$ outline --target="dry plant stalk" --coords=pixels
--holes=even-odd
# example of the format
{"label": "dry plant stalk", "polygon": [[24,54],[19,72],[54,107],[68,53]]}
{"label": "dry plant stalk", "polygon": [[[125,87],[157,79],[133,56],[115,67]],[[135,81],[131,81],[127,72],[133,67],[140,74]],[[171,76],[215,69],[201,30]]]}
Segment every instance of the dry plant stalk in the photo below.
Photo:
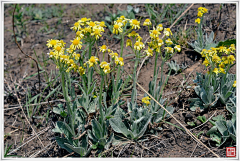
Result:
{"label": "dry plant stalk", "polygon": [[35,61],[38,71],[39,87],[39,93],[41,93],[41,86],[40,77],[40,73],[39,72],[40,72],[38,64],[39,63],[35,60],[37,59],[35,59],[24,52],[23,51],[20,46],[18,42],[17,41],[15,32],[14,27],[15,26],[14,23],[14,15],[17,3],[16,5],[15,3],[15,5],[12,18],[12,24],[13,30],[15,41],[17,45],[20,50],[25,56],[30,58]]}

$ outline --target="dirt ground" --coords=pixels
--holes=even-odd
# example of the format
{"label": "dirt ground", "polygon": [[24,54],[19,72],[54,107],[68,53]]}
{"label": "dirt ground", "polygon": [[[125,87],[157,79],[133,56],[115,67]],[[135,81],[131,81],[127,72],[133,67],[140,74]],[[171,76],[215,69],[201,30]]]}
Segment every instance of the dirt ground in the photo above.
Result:
{"label": "dirt ground", "polygon": [[[60,148],[55,141],[56,134],[52,132],[58,118],[51,110],[48,104],[43,104],[37,112],[39,117],[29,118],[30,126],[21,109],[14,91],[14,84],[22,106],[26,101],[26,93],[29,90],[33,96],[38,94],[38,81],[37,76],[27,79],[23,79],[37,72],[36,64],[30,59],[25,57],[18,48],[14,40],[12,30],[12,16],[13,6],[5,4],[4,9],[4,90],[9,92],[4,95],[4,134],[11,133],[4,138],[4,144],[12,145],[11,150],[16,149],[11,155],[16,155],[24,157],[64,157],[69,153],[65,150]],[[34,58],[40,60],[39,62],[43,67],[44,63],[42,55],[46,55],[48,51],[46,41],[53,38],[62,39],[67,43],[74,37],[74,33],[70,28],[79,18],[86,17],[92,18],[92,20],[101,21],[108,15],[107,11],[115,14],[119,10],[127,10],[127,4],[116,4],[112,5],[108,4],[61,4],[65,6],[62,18],[55,17],[48,19],[43,23],[43,21],[29,19],[26,27],[28,33],[22,33],[21,38],[19,42],[23,51]],[[179,96],[180,85],[183,80],[183,75],[188,78],[187,82],[192,86],[197,72],[206,73],[203,65],[201,56],[189,47],[185,47],[169,61],[176,60],[178,64],[184,64],[188,66],[182,73],[171,75],[164,91],[164,97],[172,101],[172,105],[175,109],[173,115],[184,125],[195,134],[204,131],[203,135],[199,139],[212,150],[221,157],[226,157],[226,152],[225,148],[231,143],[227,143],[220,147],[216,147],[205,133],[213,126],[208,123],[195,130],[186,123],[194,120],[199,116],[205,116],[207,119],[213,115],[216,116],[220,114],[227,115],[227,110],[223,107],[212,108],[206,113],[193,112],[189,110],[189,105],[188,98],[196,97],[193,88],[183,92]],[[167,157],[175,158],[174,157],[212,158],[216,157],[204,147],[198,144],[185,132],[169,124],[162,124],[163,130],[159,132],[157,136],[149,135],[147,141],[140,143],[148,149],[143,149],[140,145],[134,144],[128,144],[115,149],[114,151],[107,152],[105,157]],[[210,11],[206,16],[206,25],[205,29],[209,33],[213,30],[216,34],[216,41],[221,41],[229,39],[236,39],[236,4],[225,4],[219,13],[219,8],[220,4],[194,4],[177,25],[173,25],[172,33],[179,31],[180,27],[192,28],[196,26],[195,21],[197,13],[197,8],[201,6],[205,7]],[[139,72],[138,83],[148,90],[148,82],[152,80],[154,61],[154,57],[150,57],[142,67]],[[99,45],[105,44],[108,38],[108,43],[112,45],[111,49],[119,53],[120,49],[120,41],[114,38],[110,39],[104,34]],[[135,15],[137,19],[142,16],[145,18],[149,17],[143,4],[131,4],[135,8],[140,8],[139,13]],[[129,73],[133,70],[132,56],[124,58],[125,68]],[[56,67],[52,64],[48,63],[44,70],[49,74],[53,71],[52,77],[55,78]],[[147,37],[144,27],[138,32],[146,41]],[[46,33],[42,29],[46,24],[49,26],[48,31],[55,28],[53,32]],[[176,125],[180,126],[173,118],[169,118],[167,121]],[[139,101],[143,96],[144,92],[138,87],[139,97]],[[128,55],[131,51],[127,48],[124,48],[123,55]],[[49,117],[43,119],[40,117],[49,111]],[[163,25],[165,27],[172,25],[168,22],[164,20]],[[42,7],[46,9],[50,8],[53,4],[49,4]],[[48,86],[42,81],[41,90]],[[168,69],[166,64],[163,72],[167,75]],[[236,67],[231,68],[231,73],[236,73]],[[55,98],[50,98],[49,101],[63,98],[60,96]],[[45,96],[51,91],[51,87],[45,91]],[[35,136],[32,128],[39,134],[39,138]],[[44,80],[45,75],[41,72],[41,81]],[[53,106],[62,102],[58,101],[51,103]],[[29,4],[21,4],[23,10]],[[89,157],[95,157],[94,151],[92,151]],[[161,64],[160,57],[157,64]],[[37,5],[35,6],[40,8],[43,6]],[[122,78],[127,77],[123,73]],[[198,126],[202,122],[197,122]],[[26,109],[24,108],[25,113],[27,113]],[[218,22],[221,22],[218,27]],[[188,7],[192,4],[188,4]]]}

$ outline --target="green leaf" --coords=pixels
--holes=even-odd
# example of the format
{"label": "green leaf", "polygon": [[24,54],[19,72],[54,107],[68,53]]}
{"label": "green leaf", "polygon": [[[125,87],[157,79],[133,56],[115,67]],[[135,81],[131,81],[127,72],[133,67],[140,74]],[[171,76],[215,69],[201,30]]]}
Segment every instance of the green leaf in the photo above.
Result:
{"label": "green leaf", "polygon": [[[31,75],[23,79],[26,80],[35,76],[38,75],[38,71],[37,73]],[[40,71],[39,74],[43,73],[44,72],[46,71],[44,70],[42,71]]]}
{"label": "green leaf", "polygon": [[195,123],[193,122],[188,122],[186,123],[190,126],[195,126]]}
{"label": "green leaf", "polygon": [[65,143],[69,143],[67,139],[65,138],[61,138],[57,136],[56,138],[55,138],[58,144],[61,148],[66,149],[69,153],[73,152],[73,150],[66,146]]}
{"label": "green leaf", "polygon": [[210,136],[209,135],[217,132],[217,126],[213,126],[206,134],[206,135]]}
{"label": "green leaf", "polygon": [[62,84],[59,85],[46,96],[44,100],[45,101],[51,96],[55,93],[56,93],[56,92],[60,86]]}
{"label": "green leaf", "polygon": [[98,121],[94,120],[92,120],[92,130],[93,134],[98,140],[102,138],[103,138],[104,134],[103,135],[104,132],[102,127]]}
{"label": "green leaf", "polygon": [[143,136],[143,135],[145,132],[150,121],[152,117],[153,116],[146,116],[142,122],[141,124],[144,126],[139,126],[138,128],[140,131],[135,137],[134,139],[138,139]]}
{"label": "green leaf", "polygon": [[132,133],[132,132],[129,131],[120,118],[116,117],[112,118],[109,120],[109,122],[114,131],[118,133],[122,133],[124,136],[134,138],[134,137]]}
{"label": "green leaf", "polygon": [[202,122],[202,123],[206,122],[206,117],[204,116],[199,116],[196,118]]}
{"label": "green leaf", "polygon": [[210,138],[214,141],[218,143],[217,145],[220,145],[221,143],[221,135],[220,135],[217,133],[212,133],[214,134],[210,134]]}
{"label": "green leaf", "polygon": [[81,156],[84,156],[86,152],[84,148],[80,147],[75,147],[67,143],[65,143],[63,144],[67,147]]}
{"label": "green leaf", "polygon": [[224,136],[228,136],[228,130],[225,125],[226,125],[226,121],[222,120],[218,120],[217,122],[216,120],[216,125],[220,133]]}
{"label": "green leaf", "polygon": [[229,40],[221,41],[219,42],[217,46],[217,47],[224,46],[228,47],[232,44],[235,44],[236,46],[236,39],[227,39]]}
{"label": "green leaf", "polygon": [[74,136],[74,134],[69,126],[69,125],[64,122],[59,121],[56,123],[56,127],[61,131],[61,133],[65,134],[67,139],[71,141],[73,136]]}
{"label": "green leaf", "polygon": [[61,112],[64,111],[63,105],[62,104],[58,104],[57,107],[53,107],[53,112],[60,115]]}

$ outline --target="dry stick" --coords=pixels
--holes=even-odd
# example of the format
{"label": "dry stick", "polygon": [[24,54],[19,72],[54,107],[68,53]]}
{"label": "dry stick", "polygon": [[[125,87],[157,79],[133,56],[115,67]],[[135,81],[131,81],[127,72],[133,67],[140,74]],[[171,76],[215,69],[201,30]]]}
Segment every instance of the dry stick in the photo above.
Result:
{"label": "dry stick", "polygon": [[[190,6],[179,16],[169,28],[171,29],[180,18],[194,5],[194,4],[194,3],[190,5],[192,6]],[[142,68],[142,66],[147,58],[148,58],[148,56],[144,58],[137,72],[137,77],[138,77],[140,69]],[[146,44],[147,40],[151,37],[148,37],[145,42],[144,44]],[[165,33],[161,38],[161,39],[165,37]]]}
{"label": "dry stick", "polygon": [[42,129],[43,132],[39,132],[39,134],[35,136],[31,139],[23,144],[17,148],[8,153],[7,155],[9,155],[16,151],[22,147],[27,144],[34,139],[40,135],[47,130],[50,128],[48,126],[45,130],[44,128],[44,131]]}
{"label": "dry stick", "polygon": [[57,141],[55,141],[49,144],[39,151],[31,155],[30,158],[34,158],[42,152],[47,149],[47,147],[55,143]]}
{"label": "dry stick", "polygon": [[76,152],[72,152],[72,153],[66,155],[62,158],[65,158],[75,153]]}
{"label": "dry stick", "polygon": [[[217,157],[220,158],[219,156],[210,149],[204,144],[194,135],[179,121],[167,110],[157,101],[156,101],[154,97],[147,92],[140,84],[139,85],[137,81],[136,83],[137,85],[154,101],[162,108],[171,116],[172,116],[173,120],[174,118],[176,122],[181,125],[188,134],[196,141],[205,147]],[[132,77],[125,69],[124,71],[132,78]]]}
{"label": "dry stick", "polygon": [[[43,102],[35,104],[26,105],[23,107],[34,106],[39,105],[48,104],[53,102],[62,101],[60,102],[65,102],[65,100],[63,99],[57,99],[59,100],[55,100],[47,102]],[[7,108],[3,110],[9,110],[13,109],[20,108],[20,106],[13,105],[17,107]]]}
{"label": "dry stick", "polygon": [[[37,134],[32,126],[27,118],[27,116],[25,114],[21,104],[20,99],[17,94],[15,86],[14,85],[14,90],[16,94],[17,99],[19,103],[21,109],[24,115],[24,116],[26,119],[28,123],[32,129],[35,135],[37,135]],[[37,136],[39,140],[43,147],[44,147],[44,145],[41,141],[39,137]]]}
{"label": "dry stick", "polygon": [[40,83],[41,83],[40,80],[40,75],[39,70],[40,72],[39,68],[38,63],[34,58],[23,52],[23,51],[17,41],[15,32],[14,27],[14,15],[17,3],[16,5],[15,3],[15,5],[12,18],[12,22],[13,30],[15,41],[17,45],[20,50],[25,56],[30,58],[35,61],[35,62],[37,66],[38,72],[39,86],[39,93],[41,93],[41,91],[40,86],[41,88]]}
{"label": "dry stick", "polygon": [[216,110],[212,116],[208,118],[209,119],[205,121],[207,122],[205,122],[202,124],[201,124],[198,126],[192,129],[189,130],[191,131],[204,125],[205,124],[215,115],[216,112]]}

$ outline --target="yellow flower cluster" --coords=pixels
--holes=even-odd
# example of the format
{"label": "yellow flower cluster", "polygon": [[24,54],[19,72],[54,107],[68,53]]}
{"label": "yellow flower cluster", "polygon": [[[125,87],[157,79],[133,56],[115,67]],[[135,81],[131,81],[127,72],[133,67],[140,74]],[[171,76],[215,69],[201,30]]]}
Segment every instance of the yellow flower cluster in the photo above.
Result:
{"label": "yellow flower cluster", "polygon": [[206,67],[210,65],[214,67],[213,72],[217,74],[220,73],[226,73],[226,70],[227,66],[234,63],[235,59],[234,55],[230,55],[233,54],[235,54],[235,46],[234,44],[230,44],[232,45],[228,48],[221,46],[217,48],[213,48],[213,47],[209,50],[203,49],[201,53],[202,57],[205,57],[205,60],[203,61],[203,65],[207,66]]}
{"label": "yellow flower cluster", "polygon": [[112,62],[115,62],[116,66],[117,65],[123,66],[124,65],[124,61],[122,57],[118,57],[118,55],[119,54],[115,53],[105,45],[101,45],[103,46],[99,47],[100,52],[108,52],[112,59],[113,60],[109,63],[105,61],[100,62],[98,58],[95,56],[91,56],[89,60],[85,63],[84,62],[84,66],[87,66],[88,63],[89,67],[93,67],[97,70],[95,71],[99,71],[98,66],[96,65],[100,65],[99,66],[105,74],[107,74],[111,72],[112,71],[111,68],[111,64],[113,67],[112,63],[113,64]]}
{"label": "yellow flower cluster", "polygon": [[202,17],[204,15],[202,14],[208,13],[208,9],[207,9],[204,7],[199,7],[198,10],[198,17]]}
{"label": "yellow flower cluster", "polygon": [[[111,67],[110,67],[113,61],[117,65],[123,66],[124,62],[122,57],[118,57],[118,54],[114,52],[105,45],[103,45],[99,48],[100,52],[106,53],[107,51],[112,57],[112,62],[108,63],[103,60],[101,63],[99,60],[100,59],[95,56],[91,56],[89,60],[84,63],[83,66],[79,66],[75,63],[78,62],[83,61],[83,57],[81,60],[80,58],[80,54],[76,54],[76,50],[82,48],[82,40],[89,41],[95,41],[94,39],[98,40],[102,35],[104,31],[104,27],[106,27],[104,22],[93,21],[89,18],[84,17],[77,21],[71,29],[75,31],[76,35],[74,39],[70,41],[71,43],[70,47],[69,48],[65,48],[65,44],[67,44],[62,40],[55,40],[51,39],[47,41],[47,44],[48,48],[52,48],[48,54],[50,58],[54,60],[57,66],[57,68],[62,67],[67,71],[65,72],[70,72],[71,70],[78,71],[81,75],[85,74],[85,70],[84,67],[87,67],[87,63],[91,69],[91,67],[98,67],[95,65],[99,65],[99,67],[95,69],[99,72],[101,68],[102,70],[105,74],[112,72],[111,71]],[[115,23],[115,25],[123,26],[126,25],[127,21],[124,16],[121,16]],[[121,30],[117,30],[114,32],[121,32]]]}
{"label": "yellow flower cluster", "polygon": [[79,40],[79,41],[85,36],[94,36],[97,41],[101,36],[104,31],[104,27],[106,27],[105,23],[103,20],[102,22],[96,21],[91,21],[91,18],[85,18],[87,17],[83,18],[82,18],[75,23],[73,27],[70,28],[76,32],[76,38],[78,38],[75,42],[75,46],[78,45],[77,40]]}
{"label": "yellow flower cluster", "polygon": [[[126,22],[133,21],[133,20],[128,19],[123,16],[121,16],[117,18],[117,21],[114,21],[113,30],[113,34],[118,34],[123,32],[123,27],[128,23]],[[131,27],[133,24],[134,23],[131,23]],[[140,29],[140,26],[139,27]]]}
{"label": "yellow flower cluster", "polygon": [[[64,54],[66,49],[65,46],[66,43],[62,40],[58,40],[50,39],[49,41],[48,39],[46,46],[47,44],[48,48],[52,48],[48,54],[49,56],[49,58],[53,59],[56,63],[58,69],[60,67],[60,63],[64,66],[68,67],[67,68],[66,72],[70,72],[72,70],[79,72],[80,76],[81,75],[85,74],[85,69],[79,66],[74,62],[80,59],[80,54],[78,54],[75,52],[73,52],[74,49],[71,50],[73,51],[68,55],[66,55]],[[74,43],[74,40],[73,41]]]}
{"label": "yellow flower cluster", "polygon": [[148,106],[150,103],[151,97],[150,99],[147,95],[147,97],[142,98],[142,102],[146,104]]}
{"label": "yellow flower cluster", "polygon": [[[208,13],[208,9],[207,9],[204,7],[199,7],[198,10],[198,14],[197,15],[198,17],[202,17],[205,13]],[[198,18],[196,20],[195,18],[195,23],[196,23],[200,24],[201,20],[202,19]]]}

